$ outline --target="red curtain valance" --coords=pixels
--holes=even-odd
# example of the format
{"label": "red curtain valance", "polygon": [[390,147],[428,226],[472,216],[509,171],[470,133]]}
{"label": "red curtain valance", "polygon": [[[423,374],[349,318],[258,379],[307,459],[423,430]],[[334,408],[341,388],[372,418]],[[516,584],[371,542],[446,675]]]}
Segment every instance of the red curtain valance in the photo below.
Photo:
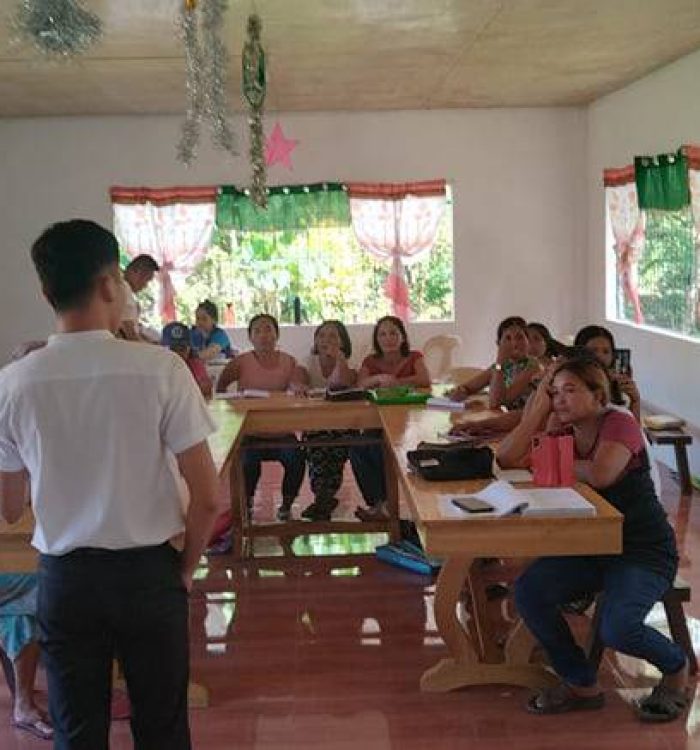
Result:
{"label": "red curtain valance", "polygon": [[201,186],[189,187],[185,186],[164,188],[130,187],[114,186],[109,189],[112,204],[134,204],[149,203],[160,206],[179,204],[206,203],[215,203],[218,190],[218,186]]}
{"label": "red curtain valance", "polygon": [[635,170],[634,165],[629,165],[622,168],[609,168],[604,170],[603,177],[604,187],[616,187],[631,183],[635,183]]}
{"label": "red curtain valance", "polygon": [[346,183],[348,196],[354,198],[392,200],[402,200],[409,195],[421,197],[436,196],[444,196],[446,192],[446,183],[445,179],[404,183],[366,183],[354,182]]}

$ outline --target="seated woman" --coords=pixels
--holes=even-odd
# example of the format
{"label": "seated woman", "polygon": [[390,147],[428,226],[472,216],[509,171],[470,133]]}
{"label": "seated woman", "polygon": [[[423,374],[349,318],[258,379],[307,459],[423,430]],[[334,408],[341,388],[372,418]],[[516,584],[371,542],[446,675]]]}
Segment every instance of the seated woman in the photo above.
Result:
{"label": "seated woman", "polygon": [[35,574],[1,573],[0,578],[0,657],[13,699],[12,723],[16,728],[27,732],[40,739],[50,740],[53,736],[53,730],[47,714],[35,703],[34,686],[39,657],[38,632],[36,616],[37,606],[37,578]]}
{"label": "seated woman", "polygon": [[[248,334],[253,350],[237,356],[225,367],[217,383],[217,392],[225,392],[231,383],[237,382],[239,389],[259,389],[271,391],[291,391],[305,394],[308,375],[303,367],[299,367],[294,357],[278,349],[279,327],[277,320],[271,315],[262,313],[254,316],[248,324]],[[249,509],[252,510],[253,499],[261,472],[261,462],[269,460],[279,461],[285,467],[282,488],[282,502],[277,512],[277,518],[281,521],[289,520],[292,506],[300,490],[305,471],[305,461],[303,449],[295,447],[243,450],[242,457],[246,497]],[[297,442],[294,433],[275,436],[264,436],[265,442]],[[254,436],[249,436],[244,439],[243,445],[254,441]]]}
{"label": "seated woman", "polygon": [[361,388],[371,388],[404,385],[419,387],[429,387],[431,383],[429,374],[421,353],[411,349],[404,323],[400,318],[393,316],[385,316],[378,321],[374,328],[373,335],[374,352],[365,358],[358,373],[358,383]]}
{"label": "seated woman", "polygon": [[511,316],[501,321],[497,329],[497,353],[495,363],[489,368],[466,384],[459,386],[448,394],[452,399],[460,401],[489,384],[489,409],[508,409],[505,413],[481,420],[477,423],[459,424],[452,429],[453,434],[487,434],[505,432],[514,428],[520,420],[523,408],[534,388],[534,383],[542,376],[543,368],[537,358],[530,356],[526,321],[518,316]]}
{"label": "seated woman", "polygon": [[228,334],[218,326],[218,310],[215,304],[207,299],[199,304],[196,310],[195,317],[196,322],[192,332],[191,341],[192,349],[201,360],[207,361],[221,357],[230,357],[234,354]]}
{"label": "seated woman", "polygon": [[450,392],[449,397],[456,401],[462,401],[489,385],[489,408],[494,409],[504,406],[510,409],[521,409],[532,391],[532,381],[541,375],[542,368],[536,356],[530,356],[526,322],[521,316],[511,316],[501,321],[498,326],[496,339],[497,347],[496,362],[464,384],[458,386]]}
{"label": "seated woman", "polygon": [[531,322],[527,324],[526,332],[529,346],[529,355],[537,360],[540,364],[542,368],[546,368],[554,359],[565,354],[568,351],[566,346],[553,338],[549,330],[543,323],[535,322]]}
{"label": "seated woman", "polygon": [[[326,320],[314,331],[314,344],[307,368],[309,375],[309,380],[311,388],[347,388],[355,385],[357,378],[357,372],[348,366],[348,360],[352,352],[352,345],[347,330],[342,322],[335,320]],[[338,503],[336,495],[342,483],[344,465],[348,457],[348,446],[321,446],[307,448],[308,470],[311,488],[315,501],[302,512],[302,517],[311,520],[329,520]],[[340,439],[350,434],[358,434],[351,430],[324,430],[304,433],[308,441],[334,439]]]}
{"label": "seated woman", "polygon": [[628,407],[639,423],[641,421],[641,400],[638,388],[632,377],[631,371],[627,373],[614,372],[615,342],[612,333],[604,327],[595,325],[590,325],[581,329],[576,335],[573,346],[584,347],[591,351],[607,371],[611,381],[611,403]]}
{"label": "seated woman", "polygon": [[602,592],[600,636],[605,645],[626,654],[647,660],[662,672],[662,680],[636,708],[641,720],[664,721],[675,719],[686,705],[687,661],[683,649],[644,622],[653,605],[662,598],[674,580],[678,562],[674,534],[653,487],[640,427],[630,413],[608,407],[609,389],[607,376],[600,363],[588,357],[566,360],[544,376],[516,429],[502,441],[497,454],[498,463],[505,468],[521,465],[529,453],[532,438],[547,423],[550,430],[572,429],[575,446],[575,468],[577,479],[588,483],[624,516],[622,555],[554,557],[542,558],[533,563],[516,582],[516,605],[525,623],[544,648],[551,664],[562,681],[559,686],[536,694],[527,702],[529,711],[541,714],[601,708],[605,698],[598,684],[596,672],[573,637],[559,607],[582,596]]}
{"label": "seated woman", "polygon": [[[404,385],[419,387],[430,387],[430,376],[421,353],[411,349],[407,333],[403,321],[396,316],[385,316],[376,323],[373,332],[373,353],[365,358],[358,373],[358,385],[362,388],[386,387]],[[385,509],[386,493],[384,460],[381,447],[374,445],[352,446],[349,455],[354,475],[368,508],[358,507],[354,513],[360,520],[367,521],[386,518],[387,514]]]}

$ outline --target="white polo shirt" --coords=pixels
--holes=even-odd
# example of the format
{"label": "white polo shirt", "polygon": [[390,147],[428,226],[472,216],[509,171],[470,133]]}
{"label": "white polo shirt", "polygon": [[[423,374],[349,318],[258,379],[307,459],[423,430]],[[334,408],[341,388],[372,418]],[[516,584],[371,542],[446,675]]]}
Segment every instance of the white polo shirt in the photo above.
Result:
{"label": "white polo shirt", "polygon": [[163,348],[119,340],[106,330],[53,335],[45,348],[0,370],[0,471],[29,470],[32,502],[36,523],[32,544],[44,554],[62,555],[78,547],[119,549],[160,544],[184,529],[184,483],[177,468],[176,455],[205,439],[216,427],[183,359]]}

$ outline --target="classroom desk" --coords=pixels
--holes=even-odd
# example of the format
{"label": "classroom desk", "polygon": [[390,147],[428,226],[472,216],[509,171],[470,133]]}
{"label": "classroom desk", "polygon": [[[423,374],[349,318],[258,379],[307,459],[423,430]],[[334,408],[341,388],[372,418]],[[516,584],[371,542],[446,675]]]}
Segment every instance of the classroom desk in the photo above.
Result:
{"label": "classroom desk", "polygon": [[255,436],[262,445],[266,436],[320,430],[382,430],[378,407],[367,401],[336,402],[273,393],[268,399],[237,399],[215,400],[210,408],[216,419],[230,429],[230,447],[220,472],[229,471],[232,520],[232,553],[235,559],[241,559],[251,553],[253,539],[258,536],[277,536],[283,539],[313,533],[327,533],[388,531],[391,539],[395,541],[399,539],[398,480],[394,472],[394,462],[389,460],[389,447],[384,439],[369,438],[369,442],[378,442],[385,453],[388,519],[369,522],[345,521],[314,521],[292,520],[287,522],[253,523],[248,513],[241,468],[242,439],[247,436]]}
{"label": "classroom desk", "polygon": [[[474,684],[507,684],[538,688],[553,681],[552,675],[540,665],[529,663],[532,640],[522,624],[514,630],[504,652],[497,648],[490,635],[485,616],[485,596],[472,567],[476,559],[489,557],[530,558],[548,555],[613,554],[621,552],[622,536],[622,516],[587,485],[579,484],[575,488],[597,508],[595,517],[543,518],[511,517],[449,520],[442,517],[438,507],[440,493],[478,492],[488,480],[430,483],[407,471],[406,453],[420,441],[434,439],[436,431],[448,429],[451,418],[443,412],[393,407],[380,410],[380,417],[400,486],[416,524],[427,553],[445,559],[437,582],[434,609],[438,630],[450,653],[450,657],[442,660],[423,674],[420,687],[425,691],[440,692]],[[471,590],[473,627],[470,631],[458,617],[458,605],[465,581]]]}

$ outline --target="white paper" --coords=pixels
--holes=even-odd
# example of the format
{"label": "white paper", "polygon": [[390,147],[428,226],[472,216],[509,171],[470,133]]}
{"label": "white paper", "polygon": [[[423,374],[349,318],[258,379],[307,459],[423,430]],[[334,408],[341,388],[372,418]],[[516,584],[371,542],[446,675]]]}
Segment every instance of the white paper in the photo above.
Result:
{"label": "white paper", "polygon": [[258,389],[245,389],[241,392],[244,398],[270,398],[270,391],[266,390]]}
{"label": "white paper", "polygon": [[596,508],[575,490],[571,488],[530,488],[519,491],[527,493],[528,499],[528,505],[523,511],[523,515],[533,517],[543,517],[596,516]]}
{"label": "white paper", "polygon": [[[588,517],[597,515],[595,507],[572,488],[538,488],[516,489],[508,482],[500,480],[493,482],[478,493],[466,494],[450,494],[440,495],[438,507],[441,517],[451,519],[471,519],[500,517],[520,513],[528,517]],[[468,513],[455,506],[452,501],[456,499],[465,499],[471,496],[493,505],[494,510],[490,512]]]}
{"label": "white paper", "polygon": [[465,408],[465,403],[451,400],[451,399],[444,397],[430,397],[426,402],[426,406],[430,408],[441,409],[452,411],[463,411]]}
{"label": "white paper", "polygon": [[[468,518],[473,519],[479,517],[487,518],[492,517],[499,517],[519,512],[527,502],[526,498],[507,481],[494,481],[478,493],[449,494],[440,496],[440,512],[443,517],[452,518]],[[487,502],[494,507],[492,512],[468,513],[455,506],[452,501],[456,499],[465,499],[471,497]]]}

